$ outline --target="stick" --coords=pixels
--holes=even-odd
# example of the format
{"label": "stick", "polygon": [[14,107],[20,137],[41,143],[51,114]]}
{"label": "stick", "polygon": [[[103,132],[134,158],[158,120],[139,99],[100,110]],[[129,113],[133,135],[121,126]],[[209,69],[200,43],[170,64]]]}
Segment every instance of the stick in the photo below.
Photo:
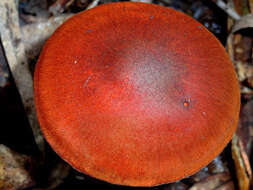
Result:
{"label": "stick", "polygon": [[221,0],[212,0],[216,5],[224,11],[232,18],[235,20],[239,20],[241,18],[240,16],[234,9],[230,7],[225,3]]}
{"label": "stick", "polygon": [[28,63],[25,55],[25,51],[24,46],[21,41],[21,35],[19,25],[19,20],[16,2],[16,0],[0,0],[0,36],[5,52],[9,67],[22,100],[28,119],[34,135],[34,137],[40,151],[44,153],[44,140],[41,133],[37,120],[33,96],[33,82],[31,72],[30,74]]}

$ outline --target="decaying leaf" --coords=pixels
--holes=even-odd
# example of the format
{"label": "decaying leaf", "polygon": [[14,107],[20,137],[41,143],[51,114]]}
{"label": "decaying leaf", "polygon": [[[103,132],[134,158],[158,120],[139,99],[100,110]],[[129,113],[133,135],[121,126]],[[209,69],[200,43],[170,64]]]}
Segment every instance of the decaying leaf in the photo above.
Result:
{"label": "decaying leaf", "polygon": [[31,166],[31,158],[27,156],[16,153],[12,151],[4,145],[0,145],[0,189],[3,190],[15,190],[32,186],[34,182],[29,172],[29,166]]}
{"label": "decaying leaf", "polygon": [[194,184],[189,190],[224,190],[233,190],[235,189],[234,184],[229,173],[225,172],[223,173],[221,173],[211,176],[208,177],[198,183]]}

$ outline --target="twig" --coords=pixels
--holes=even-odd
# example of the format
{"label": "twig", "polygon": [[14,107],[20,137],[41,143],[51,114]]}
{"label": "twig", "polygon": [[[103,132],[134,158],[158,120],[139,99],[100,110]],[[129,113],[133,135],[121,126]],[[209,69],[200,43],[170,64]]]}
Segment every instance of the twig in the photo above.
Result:
{"label": "twig", "polygon": [[21,40],[21,35],[19,25],[19,21],[16,0],[0,0],[0,35],[10,69],[16,85],[22,100],[26,113],[34,135],[35,140],[41,152],[43,152],[44,146],[44,142],[37,120],[33,98],[33,82],[31,72],[30,74],[28,63],[25,55],[25,51],[24,46]]}
{"label": "twig", "polygon": [[100,0],[93,0],[88,6],[86,9],[87,10],[93,8],[98,5],[99,1]]}
{"label": "twig", "polygon": [[212,0],[216,5],[224,11],[232,18],[235,20],[239,20],[241,18],[239,14],[231,7],[230,7],[225,3],[223,2],[225,1],[219,0]]}
{"label": "twig", "polygon": [[74,0],[57,0],[54,4],[49,7],[49,12],[53,14],[54,15],[58,15],[63,12],[64,12],[65,9],[74,3]]}

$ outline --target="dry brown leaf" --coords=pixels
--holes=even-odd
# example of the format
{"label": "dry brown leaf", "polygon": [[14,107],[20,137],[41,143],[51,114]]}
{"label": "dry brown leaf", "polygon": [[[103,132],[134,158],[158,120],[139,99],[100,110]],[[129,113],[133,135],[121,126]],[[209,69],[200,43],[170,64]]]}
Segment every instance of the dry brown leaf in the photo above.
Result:
{"label": "dry brown leaf", "polygon": [[232,156],[234,161],[236,172],[238,182],[239,190],[249,190],[250,186],[251,176],[251,170],[248,158],[246,155],[245,150],[242,145],[242,143],[240,139],[238,138],[237,134],[235,134],[232,140]]}
{"label": "dry brown leaf", "polygon": [[253,0],[249,0],[249,4],[250,12],[253,13]]}

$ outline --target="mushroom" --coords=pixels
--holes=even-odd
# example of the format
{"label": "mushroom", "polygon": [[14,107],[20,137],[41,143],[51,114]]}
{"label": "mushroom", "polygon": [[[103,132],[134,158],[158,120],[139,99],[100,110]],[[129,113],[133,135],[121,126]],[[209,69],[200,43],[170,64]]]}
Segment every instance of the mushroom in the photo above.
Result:
{"label": "mushroom", "polygon": [[239,86],[233,66],[224,48],[214,36],[202,25],[188,16],[175,10],[156,5],[142,3],[123,2],[102,5],[76,15],[59,27],[46,43],[37,63],[34,79],[34,87],[36,108],[41,128],[45,137],[55,151],[74,168],[93,177],[115,184],[134,186],[152,186],[176,181],[193,174],[211,162],[224,148],[230,140],[237,126],[240,104]]}

